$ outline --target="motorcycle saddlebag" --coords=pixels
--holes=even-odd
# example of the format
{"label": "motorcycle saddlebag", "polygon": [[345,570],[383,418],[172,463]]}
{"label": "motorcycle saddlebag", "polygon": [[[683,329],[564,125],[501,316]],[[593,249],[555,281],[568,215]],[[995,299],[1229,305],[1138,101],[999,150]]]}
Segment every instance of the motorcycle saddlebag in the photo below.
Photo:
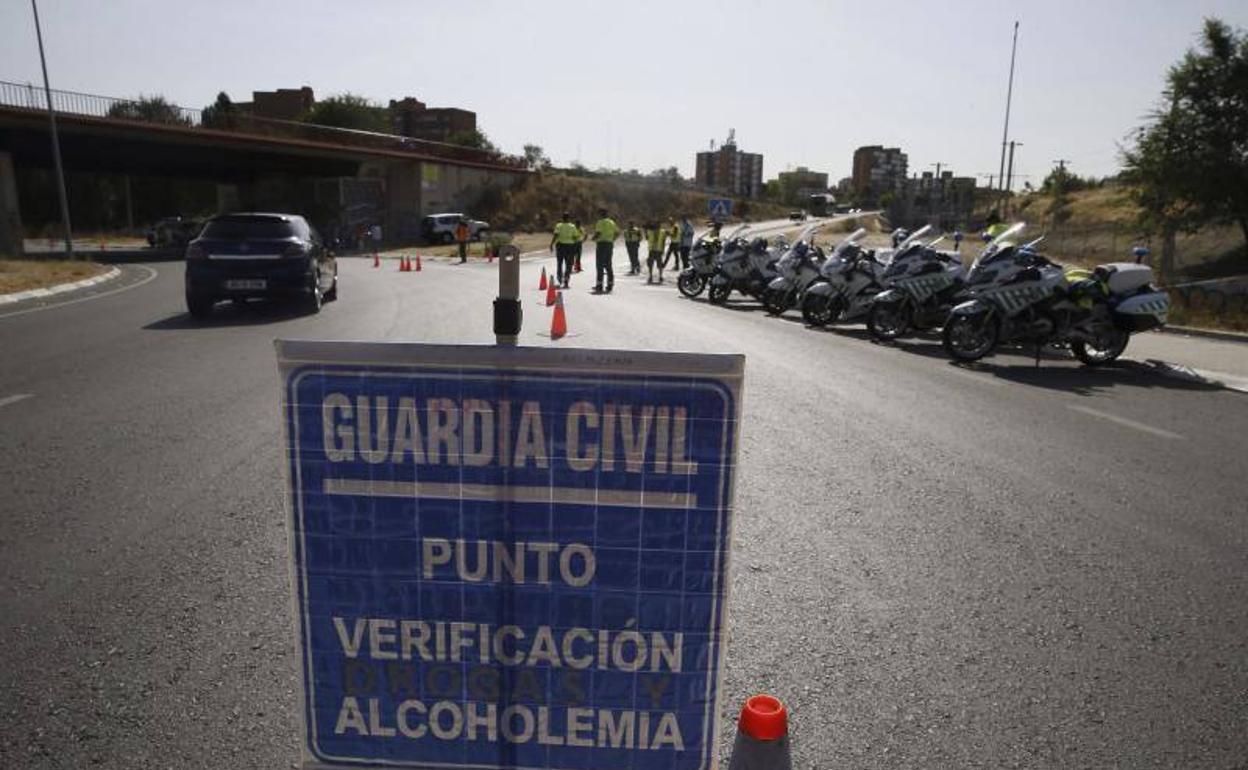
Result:
{"label": "motorcycle saddlebag", "polygon": [[1114,309],[1114,319],[1119,326],[1131,332],[1139,332],[1157,328],[1163,325],[1166,321],[1170,307],[1170,298],[1165,291],[1152,291],[1133,295],[1119,302]]}

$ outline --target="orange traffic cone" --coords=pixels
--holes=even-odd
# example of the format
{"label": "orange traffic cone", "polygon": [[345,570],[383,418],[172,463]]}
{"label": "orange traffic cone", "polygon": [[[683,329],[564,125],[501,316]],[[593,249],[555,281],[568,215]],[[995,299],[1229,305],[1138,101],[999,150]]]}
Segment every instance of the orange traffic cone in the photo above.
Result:
{"label": "orange traffic cone", "polygon": [[547,290],[548,286],[547,275],[544,265],[541,270],[541,274],[538,286],[539,290]]}
{"label": "orange traffic cone", "polygon": [[747,699],[739,717],[738,728],[728,770],[791,770],[790,744],[788,736],[787,711],[779,699],[768,695],[756,695]]}
{"label": "orange traffic cone", "polygon": [[374,255],[373,266],[375,268],[379,268],[380,266],[379,254],[375,251],[373,257]]}
{"label": "orange traffic cone", "polygon": [[415,271],[419,272],[422,270],[422,266],[421,257],[418,251],[416,255],[415,267]]}
{"label": "orange traffic cone", "polygon": [[552,306],[556,304],[557,294],[555,283],[552,281],[548,284],[546,298],[546,306]]}
{"label": "orange traffic cone", "polygon": [[[567,324],[562,293],[557,291],[556,296],[554,313],[552,319],[550,334],[552,340],[557,340],[563,337],[567,334]],[[551,288],[553,291],[553,284]]]}
{"label": "orange traffic cone", "polygon": [[581,261],[579,257],[575,260],[573,272],[578,274],[582,272]]}
{"label": "orange traffic cone", "polygon": [[404,272],[408,271],[407,261],[405,256],[400,255],[399,268],[399,272]]}

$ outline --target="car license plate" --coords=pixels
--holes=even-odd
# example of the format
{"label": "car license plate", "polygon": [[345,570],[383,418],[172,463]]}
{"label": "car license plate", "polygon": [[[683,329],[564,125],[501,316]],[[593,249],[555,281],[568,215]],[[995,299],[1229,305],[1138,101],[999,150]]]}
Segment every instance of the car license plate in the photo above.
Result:
{"label": "car license plate", "polygon": [[266,281],[262,279],[237,279],[233,280],[226,280],[224,284],[227,290],[262,290],[266,288]]}

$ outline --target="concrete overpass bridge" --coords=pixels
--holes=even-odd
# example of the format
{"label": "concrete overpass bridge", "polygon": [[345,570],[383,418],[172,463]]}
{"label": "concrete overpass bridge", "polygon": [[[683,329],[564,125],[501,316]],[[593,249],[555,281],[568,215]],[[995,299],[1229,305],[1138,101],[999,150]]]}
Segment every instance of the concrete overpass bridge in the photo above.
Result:
{"label": "concrete overpass bridge", "polygon": [[[206,126],[201,111],[172,107],[161,122],[116,117],[115,105],[135,102],[64,91],[52,92],[66,173],[95,173],[134,177],[157,177],[206,181],[217,186],[217,209],[248,209],[307,210],[311,202],[347,210],[361,201],[345,199],[363,193],[375,209],[388,241],[414,237],[420,217],[436,211],[470,209],[487,188],[509,186],[527,172],[523,160],[474,149],[383,134],[264,119],[238,114]],[[21,207],[15,178],[22,169],[51,169],[54,163],[43,89],[0,81],[0,251],[21,251]]]}

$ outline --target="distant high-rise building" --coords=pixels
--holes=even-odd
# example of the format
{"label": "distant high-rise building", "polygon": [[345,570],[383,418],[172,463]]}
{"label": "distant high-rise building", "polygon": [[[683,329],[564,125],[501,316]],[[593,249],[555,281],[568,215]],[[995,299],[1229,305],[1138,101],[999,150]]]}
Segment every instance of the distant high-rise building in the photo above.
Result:
{"label": "distant high-rise building", "polygon": [[796,205],[805,201],[813,195],[828,193],[828,174],[821,172],[812,171],[803,166],[799,166],[796,170],[780,172],[777,177],[781,188],[789,198],[788,202]]}
{"label": "distant high-rise building", "polygon": [[907,156],[898,148],[887,148],[878,145],[859,147],[855,152],[853,158],[852,189],[859,203],[875,203],[886,193],[890,192],[895,195],[901,192],[907,177]]}
{"label": "distant high-rise building", "polygon": [[716,150],[699,152],[696,156],[695,181],[698,186],[750,198],[758,197],[762,192],[763,158],[761,154],[740,152],[731,134],[729,140]]}
{"label": "distant high-rise building", "polygon": [[891,221],[902,226],[915,227],[929,223],[945,229],[953,229],[967,226],[972,216],[976,181],[974,177],[955,177],[951,171],[943,171],[939,177],[926,170],[921,176],[906,180],[902,193],[896,196],[888,212]]}

